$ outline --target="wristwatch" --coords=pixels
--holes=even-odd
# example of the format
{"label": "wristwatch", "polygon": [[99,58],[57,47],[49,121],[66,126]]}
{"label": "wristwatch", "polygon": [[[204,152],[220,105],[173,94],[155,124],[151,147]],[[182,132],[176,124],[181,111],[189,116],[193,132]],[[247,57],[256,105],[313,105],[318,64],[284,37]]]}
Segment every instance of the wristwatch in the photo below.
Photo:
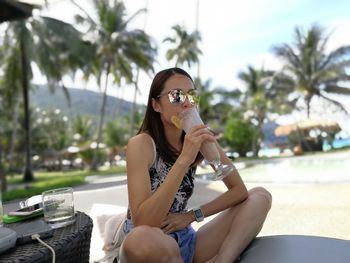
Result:
{"label": "wristwatch", "polygon": [[201,209],[199,207],[197,208],[193,208],[192,211],[193,211],[195,216],[195,220],[198,222],[200,222],[204,220],[204,215]]}

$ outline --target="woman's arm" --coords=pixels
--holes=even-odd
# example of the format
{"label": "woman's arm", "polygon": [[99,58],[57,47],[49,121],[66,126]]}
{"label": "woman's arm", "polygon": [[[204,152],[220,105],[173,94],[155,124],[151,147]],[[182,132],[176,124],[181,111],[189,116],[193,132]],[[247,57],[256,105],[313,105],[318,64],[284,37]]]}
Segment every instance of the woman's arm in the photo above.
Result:
{"label": "woman's arm", "polygon": [[167,213],[173,201],[176,191],[176,187],[182,179],[182,174],[185,174],[187,167],[179,163],[175,163],[164,183],[152,194],[151,191],[149,168],[154,157],[153,145],[149,136],[145,134],[141,134],[129,140],[127,148],[127,168],[129,205],[130,207],[134,225],[143,225],[158,226],[161,221]]}
{"label": "woman's arm", "polygon": [[198,125],[190,133],[185,136],[185,140],[182,152],[172,167],[163,183],[160,186],[152,195],[151,191],[149,169],[154,156],[153,146],[149,135],[143,134],[136,136],[129,140],[127,148],[127,166],[128,186],[129,204],[133,220],[134,226],[143,225],[147,225],[159,227],[169,211],[175,196],[186,172],[198,153],[201,143],[205,140],[214,140],[213,136],[208,132],[204,125]]}
{"label": "woman's arm", "polygon": [[[215,214],[240,203],[245,200],[248,196],[248,192],[246,187],[240,176],[238,171],[234,168],[230,175],[224,178],[223,180],[228,190],[213,200],[201,206],[202,211],[204,214],[204,216],[209,216]],[[224,152],[217,142],[216,143],[218,149],[220,153],[222,163],[231,164],[232,162],[225,154]]]}

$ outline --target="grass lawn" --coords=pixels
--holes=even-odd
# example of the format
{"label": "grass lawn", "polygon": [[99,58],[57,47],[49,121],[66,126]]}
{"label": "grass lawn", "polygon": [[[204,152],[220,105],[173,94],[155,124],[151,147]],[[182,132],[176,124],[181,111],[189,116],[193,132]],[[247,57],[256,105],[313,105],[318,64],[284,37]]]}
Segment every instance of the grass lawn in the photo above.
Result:
{"label": "grass lawn", "polygon": [[126,172],[126,167],[113,167],[104,170],[94,171],[84,170],[74,171],[52,172],[34,172],[34,181],[29,183],[23,183],[22,179],[22,175],[18,174],[19,175],[9,176],[7,178],[8,188],[9,190],[3,193],[2,198],[3,201],[9,201],[17,199],[21,199],[31,197],[31,196],[40,194],[44,191],[56,188],[81,185],[85,183],[85,177],[92,175],[114,175],[124,173]]}

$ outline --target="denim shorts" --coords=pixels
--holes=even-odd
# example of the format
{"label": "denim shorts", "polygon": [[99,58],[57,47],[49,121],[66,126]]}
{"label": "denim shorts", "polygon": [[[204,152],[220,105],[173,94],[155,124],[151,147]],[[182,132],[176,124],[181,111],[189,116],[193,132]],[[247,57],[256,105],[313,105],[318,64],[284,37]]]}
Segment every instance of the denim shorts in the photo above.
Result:
{"label": "denim shorts", "polygon": [[[196,231],[192,228],[191,224],[185,228],[181,230],[170,233],[169,236],[173,237],[178,244],[178,245],[180,249],[181,256],[185,263],[191,263],[193,260],[195,250],[196,240]],[[126,219],[124,223],[123,230],[125,234],[129,233],[132,228],[134,227],[132,222],[130,219]]]}

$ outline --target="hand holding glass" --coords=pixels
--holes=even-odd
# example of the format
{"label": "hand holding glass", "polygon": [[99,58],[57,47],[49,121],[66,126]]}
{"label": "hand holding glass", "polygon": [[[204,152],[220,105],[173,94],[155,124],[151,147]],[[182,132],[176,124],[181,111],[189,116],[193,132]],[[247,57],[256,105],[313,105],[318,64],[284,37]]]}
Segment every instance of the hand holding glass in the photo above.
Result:
{"label": "hand holding glass", "polygon": [[[215,143],[206,141],[207,142],[203,142],[200,151],[204,157],[214,169],[215,172],[215,176],[214,180],[220,180],[227,176],[231,172],[233,171],[234,167],[232,164],[223,164],[220,159],[220,154]],[[204,124],[199,115],[198,110],[194,107],[182,111],[179,116],[181,124],[183,129],[186,133],[190,131],[194,125],[199,125]]]}

